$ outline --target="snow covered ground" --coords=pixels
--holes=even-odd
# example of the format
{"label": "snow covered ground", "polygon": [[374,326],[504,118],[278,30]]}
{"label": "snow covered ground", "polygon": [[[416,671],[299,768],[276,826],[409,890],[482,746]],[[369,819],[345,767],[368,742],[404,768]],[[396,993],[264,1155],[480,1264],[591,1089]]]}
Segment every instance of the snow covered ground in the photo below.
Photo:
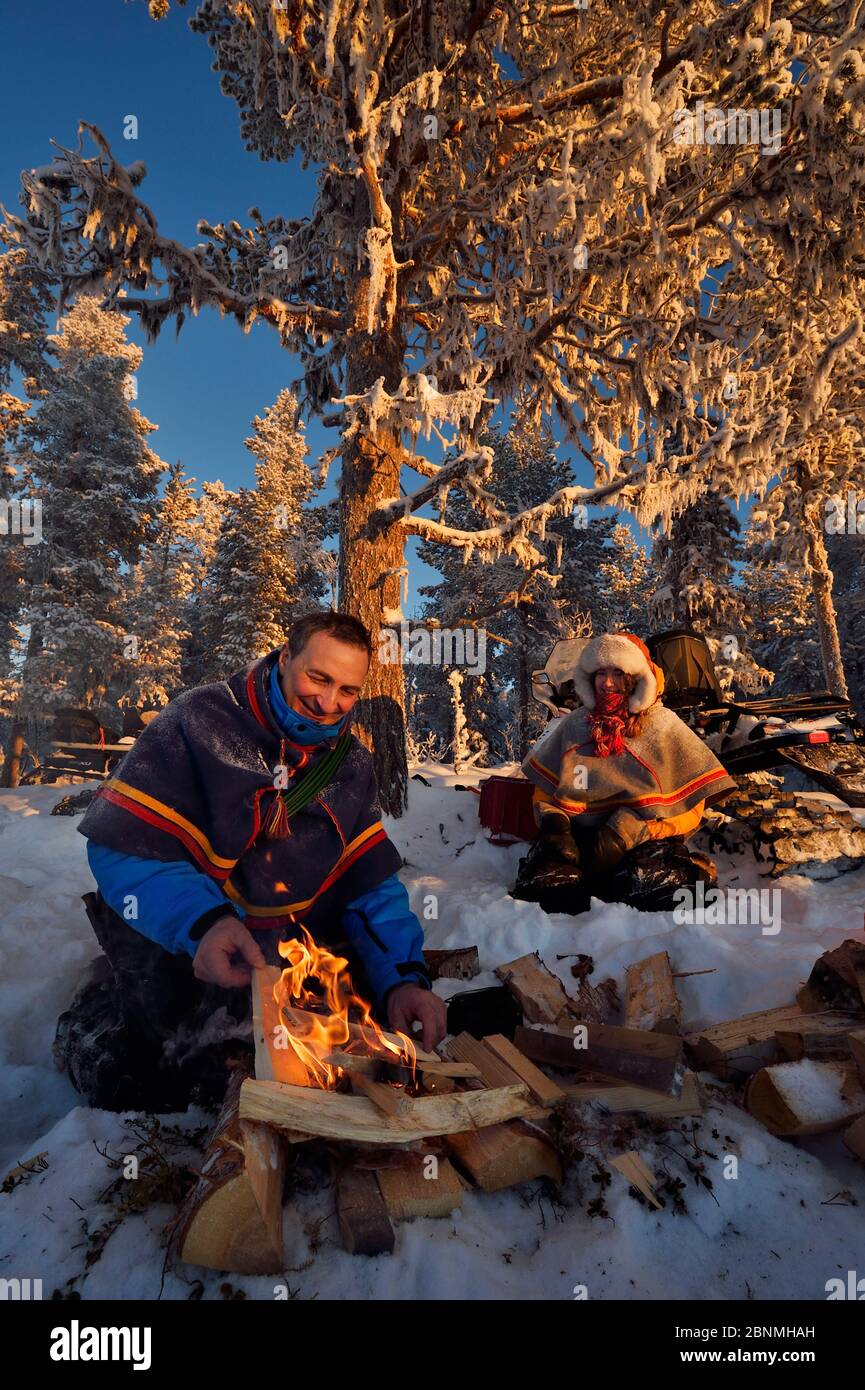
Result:
{"label": "snow covered ground", "polygon": [[[536,1185],[495,1195],[471,1193],[451,1219],[401,1224],[394,1255],[371,1260],[347,1256],[340,1247],[329,1190],[301,1196],[285,1206],[286,1276],[228,1279],[251,1298],[271,1298],[281,1282],[299,1299],[572,1299],[577,1285],[591,1298],[822,1299],[828,1279],[865,1269],[865,1169],[846,1155],[836,1134],[795,1144],[774,1139],[730,1100],[728,1090],[706,1075],[708,1104],[699,1129],[711,1191],[689,1179],[679,1156],[646,1143],[641,1151],[656,1172],[663,1162],[686,1181],[686,1214],[656,1213],[634,1200],[616,1173],[605,1197],[609,1217],[590,1217],[585,1208],[595,1191],[587,1176],[567,1180],[561,1205],[552,1205]],[[67,1005],[84,966],[98,951],[79,898],[91,885],[78,818],[49,815],[65,788],[45,787],[0,792],[0,1104],[0,1176],[19,1161],[44,1152],[48,1166],[0,1196],[0,1277],[42,1279],[45,1298],[58,1289],[98,1298],[188,1298],[192,1292],[217,1299],[224,1276],[197,1269],[163,1273],[162,1229],[174,1210],[167,1202],[153,1205],[111,1227],[115,1208],[99,1198],[117,1175],[108,1160],[136,1151],[141,1118],[84,1109],[67,1080],[52,1067],[51,1046],[57,1015]],[[534,949],[569,988],[569,963],[556,955],[583,951],[595,957],[595,983],[611,975],[622,985],[627,964],[661,948],[669,952],[675,971],[715,971],[678,981],[686,1022],[695,1026],[789,1002],[821,951],[863,931],[865,869],[824,884],[797,877],[764,886],[781,890],[781,931],[769,936],[757,925],[677,925],[670,914],[647,914],[600,902],[583,917],[552,916],[508,896],[523,847],[493,847],[478,824],[476,795],[453,787],[479,779],[425,764],[411,786],[409,814],[388,828],[408,863],[403,874],[419,916],[435,894],[438,918],[424,920],[429,947],[478,944],[483,975],[470,983],[438,982],[440,994],[496,983],[495,965]],[[719,858],[720,886],[759,886],[755,860]],[[178,1128],[169,1157],[196,1157],[183,1135],[211,1122],[199,1111],[162,1120]],[[724,1155],[738,1156],[738,1178],[724,1179]],[[668,1138],[680,1155],[689,1148],[682,1134]]]}

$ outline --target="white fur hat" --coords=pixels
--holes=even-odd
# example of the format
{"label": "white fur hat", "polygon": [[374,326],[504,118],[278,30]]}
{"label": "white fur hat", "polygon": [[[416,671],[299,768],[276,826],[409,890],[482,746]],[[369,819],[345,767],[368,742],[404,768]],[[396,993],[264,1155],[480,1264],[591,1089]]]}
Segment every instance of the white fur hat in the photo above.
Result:
{"label": "white fur hat", "polygon": [[583,650],[573,677],[575,690],[588,710],[595,709],[594,673],[601,668],[612,667],[638,678],[629,700],[630,713],[637,713],[649,708],[657,699],[658,685],[648,650],[642,640],[632,634],[622,633],[606,633],[592,639]]}

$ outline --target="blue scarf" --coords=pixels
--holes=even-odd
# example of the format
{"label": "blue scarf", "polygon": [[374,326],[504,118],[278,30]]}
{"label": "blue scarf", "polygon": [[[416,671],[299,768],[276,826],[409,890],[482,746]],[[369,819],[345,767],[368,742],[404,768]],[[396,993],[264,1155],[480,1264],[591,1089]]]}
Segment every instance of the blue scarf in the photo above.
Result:
{"label": "blue scarf", "polygon": [[295,743],[304,746],[309,746],[336,739],[344,725],[344,719],[333,725],[325,725],[306,719],[291,708],[286,702],[279,679],[278,664],[274,664],[271,672],[269,690],[271,707],[275,718],[285,735]]}

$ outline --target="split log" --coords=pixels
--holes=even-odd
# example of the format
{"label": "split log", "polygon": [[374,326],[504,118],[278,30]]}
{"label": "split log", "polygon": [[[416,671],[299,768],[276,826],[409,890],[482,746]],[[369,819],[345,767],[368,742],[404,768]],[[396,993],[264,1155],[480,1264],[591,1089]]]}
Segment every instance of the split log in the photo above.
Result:
{"label": "split log", "polygon": [[862,992],[860,972],[865,972],[865,944],[849,938],[836,949],[824,953],[816,962],[806,983],[796,997],[804,1011],[813,1012],[829,1008],[862,1013],[865,1006],[865,997]]}
{"label": "split log", "polygon": [[850,1075],[850,1068],[839,1062],[818,1062],[806,1059],[761,1069],[751,1077],[746,1087],[744,1097],[746,1109],[774,1134],[784,1137],[824,1133],[847,1125],[859,1115],[865,1114],[865,1090],[857,1084],[853,1094],[843,1094]]}
{"label": "split log", "polygon": [[374,1172],[361,1169],[345,1169],[338,1175],[336,1183],[336,1212],[343,1245],[348,1254],[374,1256],[394,1251],[395,1237],[386,1206]]}
{"label": "split log", "polygon": [[240,1118],[239,1102],[244,1076],[240,1070],[232,1075],[217,1125],[207,1145],[198,1182],[181,1206],[171,1238],[170,1258],[212,1269],[245,1274],[273,1274],[283,1268],[282,1209],[284,1154],[282,1136],[266,1127]]}
{"label": "split log", "polygon": [[[342,1052],[337,1050],[321,1059],[326,1064],[341,1068],[349,1074],[362,1073],[371,1076],[379,1076],[382,1065],[403,1068],[407,1065],[403,1059],[390,1054],[377,1054],[371,1058],[360,1054]],[[416,1071],[427,1077],[466,1079],[479,1079],[480,1075],[477,1067],[467,1062],[458,1062],[441,1060],[427,1061],[420,1059],[416,1065]]]}
{"label": "split log", "polygon": [[610,1160],[610,1166],[620,1172],[634,1188],[638,1190],[651,1204],[656,1209],[661,1209],[663,1204],[658,1200],[655,1190],[655,1177],[636,1151],[631,1151]]}
{"label": "split log", "polygon": [[777,1031],[776,1036],[780,1050],[786,1060],[797,1061],[804,1057],[819,1060],[844,1060],[850,1057],[852,1049],[852,1039],[862,1022],[861,1016],[834,1011],[806,1014],[794,1028],[786,1027]]}
{"label": "split log", "polygon": [[594,987],[587,978],[581,977],[578,983],[578,991],[576,997],[570,1000],[568,1007],[568,1015],[576,1021],[604,1023],[619,1013],[620,1005],[616,983],[611,977]]}
{"label": "split log", "polygon": [[681,1095],[677,1098],[640,1087],[617,1083],[584,1083],[563,1086],[567,1100],[577,1104],[595,1102],[602,1104],[610,1113],[638,1113],[660,1118],[674,1118],[702,1114],[702,1106],[699,1087],[695,1074],[689,1071],[685,1073]]}
{"label": "split log", "polygon": [[411,1110],[412,1098],[406,1095],[404,1088],[397,1088],[388,1084],[373,1080],[361,1072],[352,1076],[352,1085],[357,1092],[367,1097],[383,1114],[398,1118],[404,1118]]}
{"label": "split log", "polygon": [[803,1011],[797,1003],[747,1015],[686,1034],[684,1041],[692,1065],[698,1070],[709,1070],[723,1079],[729,1079],[731,1075],[746,1075],[776,1061],[780,1055],[776,1034],[780,1031],[795,1031],[804,1021]]}
{"label": "split log", "polygon": [[626,972],[626,995],[624,1021],[626,1027],[676,1034],[681,1034],[681,1005],[677,995],[668,953],[663,950],[629,966]]}
{"label": "split log", "polygon": [[535,1107],[524,1085],[413,1099],[405,1117],[398,1119],[386,1116],[367,1098],[271,1082],[261,1082],[247,1079],[241,1088],[240,1111],[242,1118],[258,1120],[291,1131],[299,1131],[320,1137],[378,1144],[405,1144],[419,1139],[492,1125],[531,1112]]}
{"label": "split log", "polygon": [[310,1085],[310,1079],[305,1065],[288,1041],[278,1007],[273,997],[273,988],[283,972],[278,965],[252,971],[252,1012],[255,1048],[255,1075],[258,1080],[268,1080],[300,1085]]}
{"label": "split log", "polygon": [[[586,1023],[575,1026],[584,1031],[578,1034],[542,1029],[517,1028],[514,1039],[516,1047],[533,1061],[572,1071],[585,1070],[675,1096],[680,1095],[685,1071],[682,1039],[669,1035],[607,1025]],[[586,1045],[580,1048],[574,1044],[584,1040]]]}
{"label": "split log", "polygon": [[865,1115],[858,1118],[843,1136],[845,1145],[854,1156],[865,1161]]}
{"label": "split log", "polygon": [[483,1041],[478,1041],[467,1032],[463,1032],[448,1042],[446,1046],[448,1053],[454,1060],[473,1065],[485,1085],[492,1088],[519,1084],[523,1078],[486,1047]]}
{"label": "split log", "polygon": [[495,1034],[484,1037],[483,1046],[490,1050],[521,1080],[527,1085],[531,1094],[538,1103],[546,1107],[552,1106],[565,1098],[564,1092],[558,1084],[542,1072],[504,1036]]}
{"label": "split log", "polygon": [[456,1164],[485,1192],[493,1192],[546,1176],[559,1184],[562,1180],[561,1162],[552,1144],[516,1123],[503,1124],[477,1131],[451,1134],[445,1142]]}
{"label": "split log", "polygon": [[431,979],[443,978],[465,980],[473,978],[480,973],[478,950],[477,946],[440,950],[424,950],[423,954]]}
{"label": "split log", "polygon": [[571,1001],[558,977],[552,974],[542,962],[538,953],[530,953],[496,968],[495,973],[509,989],[529,1022],[554,1025],[568,1012]]}
{"label": "split log", "polygon": [[461,1208],[465,1191],[465,1184],[447,1158],[436,1158],[435,1176],[425,1177],[426,1163],[422,1162],[410,1168],[387,1168],[377,1172],[379,1186],[389,1215],[392,1220],[408,1220],[416,1218],[446,1218],[457,1208]]}

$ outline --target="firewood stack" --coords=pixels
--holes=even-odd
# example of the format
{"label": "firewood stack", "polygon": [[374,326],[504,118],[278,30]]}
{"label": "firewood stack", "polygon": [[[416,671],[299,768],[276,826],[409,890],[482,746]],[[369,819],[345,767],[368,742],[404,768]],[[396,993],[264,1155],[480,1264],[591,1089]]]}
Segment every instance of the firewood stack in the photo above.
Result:
{"label": "firewood stack", "polygon": [[[295,1051],[273,1045],[280,1021],[272,995],[278,970],[257,972],[253,990],[256,1054],[255,1077],[234,1077],[202,1167],[200,1179],[175,1221],[171,1255],[189,1263],[240,1273],[278,1273],[282,1268],[282,1181],[287,1148],[313,1140],[326,1141],[335,1166],[336,1215],[344,1248],[352,1254],[378,1255],[394,1249],[394,1222],[422,1217],[447,1217],[462,1204],[465,1191],[494,1192],[542,1177],[560,1184],[563,1168],[551,1135],[554,1106],[599,1103],[610,1113],[636,1112],[669,1119],[702,1113],[696,1078],[685,1066],[683,1040],[671,1031],[680,1013],[668,960],[663,952],[629,971],[627,1005],[640,1027],[620,1027],[607,1023],[619,1003],[611,980],[595,989],[581,972],[578,996],[573,999],[533,953],[500,967],[498,972],[519,1003],[527,1026],[518,1027],[514,1042],[498,1033],[479,1040],[466,1032],[450,1039],[439,1056],[418,1048],[414,1083],[398,1052],[362,1050],[352,1033],[344,1049],[322,1059],[342,1072],[338,1090],[314,1087]],[[611,1161],[628,1181],[651,1194],[651,1176],[636,1154]],[[300,1010],[284,1009],[283,1021],[290,1029],[305,1023]]]}

